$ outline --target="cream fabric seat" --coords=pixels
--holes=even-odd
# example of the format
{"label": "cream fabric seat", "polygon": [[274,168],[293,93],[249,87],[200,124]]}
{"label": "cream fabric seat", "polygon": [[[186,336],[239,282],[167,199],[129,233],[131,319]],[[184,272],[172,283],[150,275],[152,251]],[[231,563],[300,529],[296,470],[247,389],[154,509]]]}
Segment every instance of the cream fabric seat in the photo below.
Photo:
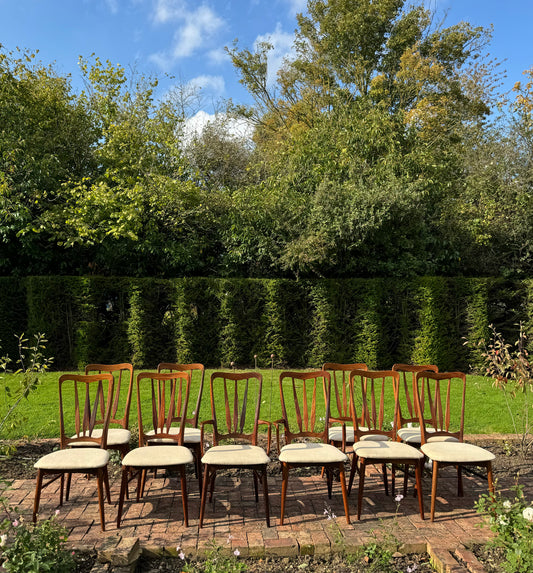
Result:
{"label": "cream fabric seat", "polygon": [[418,449],[400,442],[388,441],[363,440],[354,444],[354,453],[359,457],[370,460],[376,458],[383,460],[389,460],[400,461],[404,459],[411,460],[422,460],[424,456]]}
{"label": "cream fabric seat", "polygon": [[[328,433],[328,437],[329,441],[342,442],[342,427],[339,426],[329,427]],[[354,430],[353,426],[346,426],[346,443],[351,445],[355,441]],[[381,441],[387,441],[389,437],[377,434],[372,435],[367,435],[362,439]],[[368,428],[362,427],[358,427],[362,431],[368,431]]]}
{"label": "cream fabric seat", "polygon": [[109,455],[108,451],[97,447],[86,447],[81,450],[65,449],[52,452],[39,459],[34,465],[36,469],[56,471],[74,472],[78,470],[84,470],[104,468],[107,464],[109,460]]}
{"label": "cream fabric seat", "polygon": [[233,444],[229,445],[212,446],[204,455],[201,460],[203,464],[230,466],[247,466],[268,464],[271,460],[262,447],[245,444]]}
{"label": "cream fabric seat", "polygon": [[[109,428],[107,436],[107,447],[114,450],[114,446],[129,444],[131,437],[131,433],[129,430],[121,428]],[[73,442],[70,447],[94,447],[94,442]],[[97,428],[92,431],[92,437],[97,438],[101,438],[103,430]],[[80,436],[72,435],[71,440]]]}
{"label": "cream fabric seat", "polygon": [[[200,444],[201,438],[201,430],[198,428],[189,427],[185,427],[184,432],[184,444]],[[174,440],[170,439],[162,438],[156,438],[154,439],[148,439],[148,442],[152,444],[154,443],[161,444],[170,443],[174,443]],[[170,427],[168,433],[171,435],[178,435],[180,430],[179,427]],[[154,430],[151,430],[145,433],[147,437],[154,435]]]}
{"label": "cream fabric seat", "polygon": [[177,466],[190,463],[194,460],[192,452],[187,447],[176,445],[155,445],[157,446],[142,447],[131,450],[122,461],[122,467],[142,468],[165,467]]}
{"label": "cream fabric seat", "polygon": [[432,461],[447,463],[452,463],[470,464],[474,465],[478,463],[485,463],[495,459],[495,455],[489,451],[474,445],[456,441],[455,443],[443,442],[429,442],[421,446],[421,451]]}
{"label": "cream fabric seat", "polygon": [[[406,427],[404,428],[400,428],[397,433],[398,437],[404,442],[408,444],[412,445],[419,448],[422,442],[421,429],[419,428],[412,428]],[[428,442],[459,442],[459,440],[452,436],[435,436],[428,438]],[[436,431],[432,428],[427,428],[426,431],[430,434]]]}
{"label": "cream fabric seat", "polygon": [[285,445],[281,450],[279,456],[279,461],[290,464],[313,464],[344,463],[348,458],[341,450],[330,444],[309,442],[301,443],[296,442]]}

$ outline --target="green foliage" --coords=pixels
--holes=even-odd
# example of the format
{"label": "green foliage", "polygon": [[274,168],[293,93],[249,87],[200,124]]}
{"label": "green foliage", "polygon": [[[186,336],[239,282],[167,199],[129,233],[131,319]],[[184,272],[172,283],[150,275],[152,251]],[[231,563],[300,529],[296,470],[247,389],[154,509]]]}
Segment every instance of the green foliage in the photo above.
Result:
{"label": "green foliage", "polygon": [[505,551],[505,558],[501,565],[507,573],[525,573],[531,571],[533,567],[533,507],[525,498],[522,486],[517,485],[513,488],[515,496],[509,500],[499,494],[492,496],[486,494],[482,495],[476,505],[477,511],[484,514],[488,514],[490,527],[492,531],[496,533],[496,537],[489,543],[498,547],[503,547]]}
{"label": "green foliage", "polygon": [[[59,573],[69,573],[74,570],[75,562],[73,557],[74,552],[67,550],[65,544],[68,538],[67,530],[56,523],[55,516],[41,521],[34,525],[26,523],[23,517],[19,515],[18,508],[9,505],[5,496],[0,496],[0,506],[4,516],[0,526],[0,563],[4,571],[12,573],[38,573],[42,572]],[[60,512],[56,510],[56,515]]]}

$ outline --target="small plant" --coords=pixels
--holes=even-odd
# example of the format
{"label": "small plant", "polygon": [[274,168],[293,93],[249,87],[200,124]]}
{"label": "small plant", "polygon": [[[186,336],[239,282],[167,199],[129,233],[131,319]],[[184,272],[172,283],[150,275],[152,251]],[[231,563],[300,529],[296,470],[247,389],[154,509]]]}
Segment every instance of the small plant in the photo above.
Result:
{"label": "small plant", "polygon": [[[18,362],[19,368],[14,371],[11,376],[7,379],[8,368],[12,360],[7,357],[0,358],[0,370],[4,374],[0,379],[3,383],[4,403],[7,407],[0,422],[0,433],[9,424],[10,429],[14,429],[22,423],[23,419],[17,415],[16,410],[22,400],[27,398],[29,394],[35,390],[40,383],[40,375],[48,370],[53,359],[44,356],[47,340],[43,334],[35,334],[33,345],[28,345],[28,341],[22,333],[18,338],[18,351],[19,355]],[[6,454],[13,453],[12,447],[0,445],[0,453]]]}
{"label": "small plant", "polygon": [[[3,495],[0,499],[0,506],[5,516],[0,525],[0,564],[5,572],[20,573],[34,573],[47,571],[53,573],[69,573],[75,569],[74,553],[64,548],[67,540],[67,530],[55,521],[59,510],[51,518],[41,521],[36,524],[28,524],[18,512],[16,507],[12,508]],[[6,486],[4,481],[1,486]]]}
{"label": "small plant", "polygon": [[485,494],[481,496],[475,507],[479,513],[488,514],[490,527],[492,531],[496,533],[496,538],[488,543],[491,545],[504,548],[506,558],[501,568],[509,573],[525,573],[533,571],[533,505],[527,503],[523,493],[523,488],[520,484],[512,488],[516,494],[513,499],[504,498],[500,495],[493,496]]}
{"label": "small plant", "polygon": [[343,554],[345,553],[345,538],[341,528],[336,520],[337,517],[330,506],[326,504],[324,510],[324,514],[327,518],[327,520],[331,522],[330,526],[333,534],[333,538],[334,542]]}
{"label": "small plant", "polygon": [[[207,553],[207,557],[198,570],[204,573],[239,573],[245,571],[247,568],[245,562],[238,559],[240,553],[238,549],[236,549],[229,555],[224,549],[216,540],[212,540],[209,545],[209,549]],[[232,537],[230,534],[227,541],[228,545],[231,541]]]}
{"label": "small plant", "polygon": [[[490,325],[492,333],[487,345],[483,339],[476,345],[482,348],[482,352],[486,365],[486,374],[494,380],[494,386],[502,390],[506,401],[506,405],[512,421],[514,429],[519,441],[519,452],[525,457],[533,444],[531,436],[533,428],[533,422],[530,418],[530,395],[533,391],[533,365],[530,360],[527,348],[527,337],[522,323],[520,323],[518,339],[514,346],[506,343],[501,334],[497,332],[494,326]],[[524,405],[522,415],[517,415],[509,398],[514,398],[518,393],[522,393],[524,397]]]}

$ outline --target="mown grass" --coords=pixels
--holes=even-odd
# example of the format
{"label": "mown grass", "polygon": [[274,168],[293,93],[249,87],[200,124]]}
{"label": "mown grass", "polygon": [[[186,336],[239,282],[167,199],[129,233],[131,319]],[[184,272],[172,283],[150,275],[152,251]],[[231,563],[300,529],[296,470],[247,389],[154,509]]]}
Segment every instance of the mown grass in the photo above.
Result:
{"label": "mown grass", "polygon": [[[17,416],[22,417],[24,422],[12,428],[5,428],[0,439],[37,438],[51,438],[59,435],[58,381],[60,372],[42,374],[40,386],[26,399],[23,399],[17,409]],[[493,387],[491,379],[479,376],[467,376],[467,398],[465,422],[465,433],[477,434],[482,433],[513,433],[514,429],[503,392]],[[261,413],[261,419],[273,421],[281,418],[281,410],[279,392],[279,380],[280,370],[260,370],[263,376],[263,391]],[[209,378],[214,369],[205,372],[204,392],[201,404],[199,421],[211,419],[209,399]],[[0,417],[7,411],[8,401],[2,390],[5,382],[10,382],[13,375],[6,375],[0,382]],[[199,386],[199,378],[193,378],[189,411],[194,409]],[[523,394],[511,399],[511,406],[517,415],[523,411]],[[137,422],[136,391],[134,387],[130,417],[130,425],[134,426]],[[317,397],[318,403],[317,416],[323,416],[323,398],[320,392]],[[147,388],[142,394],[144,400],[150,400]]]}

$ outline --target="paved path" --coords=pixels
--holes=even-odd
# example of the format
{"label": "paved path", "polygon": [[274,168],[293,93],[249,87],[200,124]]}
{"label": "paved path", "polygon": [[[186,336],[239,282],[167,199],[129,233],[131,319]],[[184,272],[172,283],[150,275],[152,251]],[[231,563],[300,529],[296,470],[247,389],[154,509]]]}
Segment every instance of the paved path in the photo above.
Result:
{"label": "paved path", "polygon": [[[390,496],[385,496],[380,472],[374,471],[367,477],[361,521],[356,521],[357,479],[350,497],[351,525],[346,525],[339,482],[334,482],[332,499],[328,501],[326,484],[319,472],[310,476],[291,475],[289,487],[285,526],[279,526],[281,474],[269,476],[272,527],[266,528],[262,495],[256,505],[251,474],[223,475],[217,479],[214,504],[207,504],[204,528],[198,529],[199,500],[198,483],[193,474],[188,478],[190,523],[188,528],[184,527],[179,483],[176,477],[162,473],[148,479],[145,496],[139,503],[135,502],[133,481],[130,490],[130,501],[126,500],[121,529],[116,528],[117,503],[120,484],[119,475],[111,477],[112,505],[106,504],[106,532],[100,531],[95,480],[79,476],[73,478],[70,500],[60,509],[58,520],[70,530],[69,541],[78,549],[102,548],[106,544],[130,543],[132,539],[138,539],[144,551],[176,553],[178,544],[188,557],[202,557],[212,540],[232,550],[238,549],[243,557],[313,555],[323,555],[342,550],[350,551],[378,537],[395,537],[405,552],[429,551],[439,555],[441,563],[449,560],[447,571],[465,571],[451,555],[457,548],[465,557],[465,546],[473,542],[485,542],[491,534],[488,528],[479,528],[481,520],[474,508],[475,499],[487,490],[486,479],[467,473],[464,478],[465,497],[456,496],[456,472],[451,468],[445,468],[441,473],[435,523],[429,521],[431,479],[427,474],[423,481],[426,520],[422,521],[418,512],[418,500],[413,496],[412,481],[407,496],[398,503]],[[16,480],[6,494],[12,504],[17,504],[27,519],[31,519],[35,482],[31,480]],[[40,518],[52,515],[59,506],[59,481],[42,491]],[[397,494],[402,488],[403,478],[398,477]]]}

